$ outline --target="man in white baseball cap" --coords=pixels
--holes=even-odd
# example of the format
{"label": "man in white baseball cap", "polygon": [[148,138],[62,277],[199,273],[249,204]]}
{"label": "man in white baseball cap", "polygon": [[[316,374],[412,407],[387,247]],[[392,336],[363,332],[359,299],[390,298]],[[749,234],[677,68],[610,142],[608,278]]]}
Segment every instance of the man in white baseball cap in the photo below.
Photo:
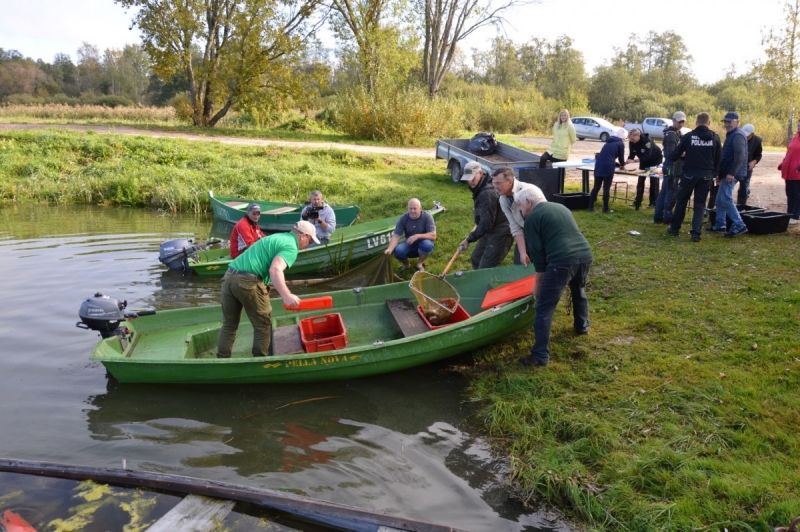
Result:
{"label": "man in white baseball cap", "polygon": [[319,243],[314,226],[306,221],[298,221],[290,232],[276,233],[258,240],[246,249],[244,253],[231,262],[223,278],[221,292],[222,324],[218,338],[217,351],[217,358],[230,358],[241,317],[242,308],[245,310],[253,328],[252,356],[269,356],[271,337],[271,313],[272,309],[269,297],[269,289],[265,286],[271,282],[287,307],[296,307],[299,303],[299,298],[290,291],[285,281],[284,272],[294,264],[299,251],[309,246],[312,242]]}
{"label": "man in white baseball cap", "polygon": [[742,129],[747,136],[748,158],[748,165],[747,174],[744,179],[739,180],[739,187],[737,193],[737,205],[746,205],[750,194],[750,184],[754,168],[761,160],[763,150],[761,137],[755,135],[755,128],[753,124],[749,123],[743,126]]}

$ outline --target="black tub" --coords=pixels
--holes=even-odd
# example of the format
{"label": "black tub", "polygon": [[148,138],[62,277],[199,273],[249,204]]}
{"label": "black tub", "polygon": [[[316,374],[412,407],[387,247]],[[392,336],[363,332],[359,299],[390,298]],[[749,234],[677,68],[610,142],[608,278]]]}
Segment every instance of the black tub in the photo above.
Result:
{"label": "black tub", "polygon": [[562,204],[571,210],[576,210],[587,209],[589,206],[590,195],[585,193],[557,193],[552,196],[553,202]]}
{"label": "black tub", "polygon": [[[746,205],[735,205],[740,214],[743,214],[747,212],[762,212],[766,210],[765,208],[761,207]],[[716,218],[716,209],[709,209],[709,221],[712,227],[714,226]],[[726,217],[726,225],[727,229],[730,229],[732,224],[730,217]]]}
{"label": "black tub", "polygon": [[755,234],[759,235],[786,232],[791,215],[786,213],[765,210],[757,212],[748,212],[742,213],[742,219],[747,227],[750,234]]}

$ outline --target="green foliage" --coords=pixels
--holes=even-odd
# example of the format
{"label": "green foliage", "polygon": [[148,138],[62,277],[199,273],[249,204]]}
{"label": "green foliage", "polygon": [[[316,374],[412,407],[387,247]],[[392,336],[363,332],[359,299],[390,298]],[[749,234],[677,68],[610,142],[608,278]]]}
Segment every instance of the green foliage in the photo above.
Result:
{"label": "green foliage", "polygon": [[417,87],[398,89],[381,86],[371,93],[362,87],[357,87],[343,95],[338,103],[334,112],[337,127],[353,137],[384,141],[401,145],[412,145],[430,142],[434,139],[455,136],[460,122],[459,117],[461,110],[455,102],[443,100],[430,100],[425,91]]}
{"label": "green foliage", "polygon": [[[653,225],[648,216],[616,201],[612,217],[575,211],[575,219],[594,249],[594,261],[588,283],[592,328],[589,336],[574,336],[572,319],[559,304],[553,323],[550,366],[538,369],[522,367],[513,353],[526,354],[532,343],[532,335],[520,335],[502,346],[480,350],[474,366],[463,369],[471,378],[470,397],[483,404],[482,420],[509,459],[516,491],[523,500],[545,501],[565,509],[590,530],[771,530],[800,514],[800,503],[791,488],[800,472],[797,460],[800,444],[794,436],[800,412],[800,353],[796,309],[800,301],[800,282],[793,273],[798,235],[797,231],[730,241],[712,234],[693,244],[684,230],[678,239],[666,235],[662,225]],[[635,238],[626,234],[632,227],[643,233]]]}

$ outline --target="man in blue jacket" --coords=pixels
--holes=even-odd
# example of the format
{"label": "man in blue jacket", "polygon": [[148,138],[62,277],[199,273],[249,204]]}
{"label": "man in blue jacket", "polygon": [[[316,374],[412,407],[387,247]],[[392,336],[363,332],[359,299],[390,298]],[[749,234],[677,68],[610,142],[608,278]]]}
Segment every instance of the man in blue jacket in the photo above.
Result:
{"label": "man in blue jacket", "polygon": [[[747,175],[748,161],[747,134],[738,125],[740,116],[734,112],[728,112],[722,121],[727,134],[722,150],[720,169],[718,178],[719,188],[715,202],[716,212],[715,224],[710,231],[725,233],[725,237],[731,238],[747,232],[747,228],[743,221],[733,201],[733,189],[738,179],[745,179]],[[732,220],[732,225],[729,232],[726,227],[726,216]]]}

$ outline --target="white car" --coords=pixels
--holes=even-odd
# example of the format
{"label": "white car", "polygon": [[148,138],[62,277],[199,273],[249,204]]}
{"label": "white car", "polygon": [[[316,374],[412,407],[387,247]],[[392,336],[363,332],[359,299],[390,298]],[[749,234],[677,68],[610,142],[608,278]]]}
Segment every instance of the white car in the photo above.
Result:
{"label": "white car", "polygon": [[605,119],[594,117],[577,117],[571,119],[576,131],[576,135],[579,140],[583,140],[587,138],[594,139],[598,139],[604,142],[619,128]]}

